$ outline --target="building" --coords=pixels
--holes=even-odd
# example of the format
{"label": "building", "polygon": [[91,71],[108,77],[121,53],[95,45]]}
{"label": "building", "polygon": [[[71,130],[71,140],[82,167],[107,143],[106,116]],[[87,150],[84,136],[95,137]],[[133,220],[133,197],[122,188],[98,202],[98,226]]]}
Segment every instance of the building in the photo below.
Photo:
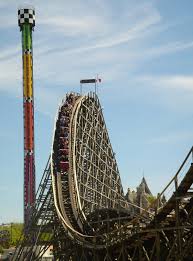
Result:
{"label": "building", "polygon": [[137,214],[135,213],[140,213],[146,208],[150,205],[151,200],[153,197],[153,196],[150,190],[144,177],[143,177],[141,182],[137,188],[135,189],[137,190],[128,188],[126,196],[125,196],[127,200],[130,204],[129,209],[130,207],[131,215]]}

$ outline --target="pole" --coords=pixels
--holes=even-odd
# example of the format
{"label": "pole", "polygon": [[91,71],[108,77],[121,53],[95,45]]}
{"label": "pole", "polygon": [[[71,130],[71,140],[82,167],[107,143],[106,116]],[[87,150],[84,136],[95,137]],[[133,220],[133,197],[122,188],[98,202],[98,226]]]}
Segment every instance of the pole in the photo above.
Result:
{"label": "pole", "polygon": [[11,246],[12,244],[13,239],[12,232],[12,227],[13,223],[11,221],[11,228],[10,226],[11,230],[10,232],[11,242]]}
{"label": "pole", "polygon": [[32,36],[32,32],[35,26],[35,8],[27,6],[29,7],[22,7],[18,9],[18,24],[22,33],[22,47],[23,69],[23,101],[24,135],[24,226],[25,230],[29,223],[32,210],[35,200],[35,172],[34,139],[34,107],[33,84],[33,59]]}

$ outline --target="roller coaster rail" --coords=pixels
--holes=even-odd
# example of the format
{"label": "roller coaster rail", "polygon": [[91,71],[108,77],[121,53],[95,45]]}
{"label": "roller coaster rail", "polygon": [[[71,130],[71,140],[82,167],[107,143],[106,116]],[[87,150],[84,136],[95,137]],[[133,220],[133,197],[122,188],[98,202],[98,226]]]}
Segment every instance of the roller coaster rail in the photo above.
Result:
{"label": "roller coaster rail", "polygon": [[[192,161],[193,155],[193,146],[177,172],[168,184],[149,206],[132,216],[129,209],[131,204],[125,200],[120,177],[114,153],[111,145],[98,97],[93,93],[86,95],[71,93],[66,95],[59,108],[56,116],[51,154],[36,194],[36,202],[27,232],[21,240],[16,250],[12,260],[40,260],[47,249],[51,246],[53,247],[54,260],[128,260],[132,261],[137,260],[159,261],[166,260],[192,260],[193,252],[193,169]],[[164,204],[162,201],[163,196],[167,198]]]}

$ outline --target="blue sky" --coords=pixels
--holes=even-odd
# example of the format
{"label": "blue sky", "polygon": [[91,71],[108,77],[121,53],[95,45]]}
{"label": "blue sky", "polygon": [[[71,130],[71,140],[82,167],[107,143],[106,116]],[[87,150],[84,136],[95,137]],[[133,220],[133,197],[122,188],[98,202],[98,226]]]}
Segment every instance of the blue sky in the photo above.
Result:
{"label": "blue sky", "polygon": [[[177,170],[193,143],[193,111],[192,107],[193,93],[193,19],[192,14],[193,4],[191,0],[184,1],[176,0],[172,1],[164,0],[157,1],[101,0],[54,1],[30,1],[36,7],[36,27],[33,35],[34,45],[35,130],[36,162],[37,185],[38,184],[50,152],[54,119],[58,104],[66,92],[73,91],[79,92],[79,79],[93,77],[97,74],[103,79],[99,89],[99,96],[103,107],[107,126],[118,163],[124,189],[128,187],[134,188],[139,184],[144,173],[150,188],[154,194],[158,193],[167,183]],[[0,33],[1,37],[0,46],[0,116],[1,120],[0,139],[1,178],[0,183],[0,222],[22,221],[23,217],[23,131],[22,86],[21,35],[17,24],[17,7],[24,2],[20,1],[0,0]],[[92,90],[91,85],[84,90]]]}

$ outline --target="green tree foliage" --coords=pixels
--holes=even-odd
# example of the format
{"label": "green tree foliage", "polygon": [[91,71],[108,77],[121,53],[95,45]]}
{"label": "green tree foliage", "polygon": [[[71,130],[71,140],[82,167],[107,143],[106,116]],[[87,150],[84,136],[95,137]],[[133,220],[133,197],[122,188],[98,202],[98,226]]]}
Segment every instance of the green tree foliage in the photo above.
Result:
{"label": "green tree foliage", "polygon": [[148,201],[150,205],[155,205],[153,203],[155,202],[156,198],[156,197],[152,195],[148,195],[147,198]]}
{"label": "green tree foliage", "polygon": [[3,231],[7,231],[9,234],[10,235],[8,240],[6,242],[6,247],[0,240],[0,246],[6,248],[10,247],[11,246],[16,246],[22,234],[23,228],[23,224],[19,223],[9,223],[11,224],[1,225],[0,226],[0,232]]}

